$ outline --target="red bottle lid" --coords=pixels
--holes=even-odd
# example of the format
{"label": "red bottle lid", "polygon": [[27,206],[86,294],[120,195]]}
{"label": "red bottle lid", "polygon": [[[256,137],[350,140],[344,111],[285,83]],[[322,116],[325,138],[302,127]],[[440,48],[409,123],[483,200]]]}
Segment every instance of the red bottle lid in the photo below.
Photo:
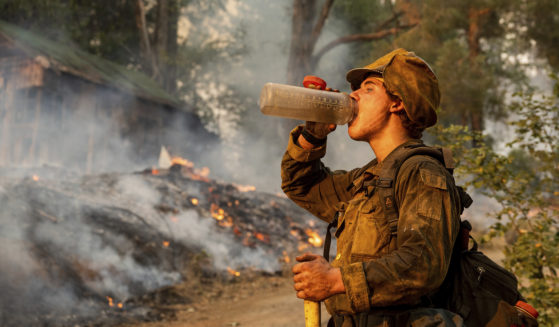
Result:
{"label": "red bottle lid", "polygon": [[521,301],[519,301],[514,305],[518,308],[522,310],[531,316],[535,319],[539,316],[539,314],[536,309],[529,304],[525,302]]}
{"label": "red bottle lid", "polygon": [[304,87],[308,88],[312,88],[316,89],[323,90],[326,88],[327,83],[322,79],[316,76],[308,75],[304,77],[303,83]]}

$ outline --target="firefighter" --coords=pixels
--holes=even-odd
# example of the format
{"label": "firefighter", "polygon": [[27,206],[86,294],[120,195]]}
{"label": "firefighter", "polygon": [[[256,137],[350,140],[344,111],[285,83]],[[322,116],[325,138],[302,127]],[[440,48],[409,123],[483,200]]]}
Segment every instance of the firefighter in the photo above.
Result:
{"label": "firefighter", "polygon": [[[376,158],[363,167],[347,171],[333,171],[323,165],[320,159],[325,155],[327,135],[335,129],[335,125],[310,122],[296,128],[290,134],[288,146],[281,163],[282,189],[290,199],[319,218],[336,227],[337,253],[331,263],[321,256],[309,253],[299,256],[293,268],[295,289],[299,298],[325,302],[327,310],[332,316],[328,326],[463,326],[460,316],[432,305],[430,298],[442,284],[449,266],[454,242],[459,231],[461,205],[458,190],[450,173],[440,161],[426,155],[414,155],[402,163],[398,160],[404,150],[424,145],[421,138],[424,129],[435,124],[437,120],[436,110],[441,100],[437,78],[427,63],[413,53],[400,48],[387,54],[366,67],[350,70],[346,77],[353,91],[350,95],[358,104],[358,110],[348,125],[348,134],[352,140],[368,142]],[[398,168],[395,180],[389,181],[380,178],[382,170]]]}

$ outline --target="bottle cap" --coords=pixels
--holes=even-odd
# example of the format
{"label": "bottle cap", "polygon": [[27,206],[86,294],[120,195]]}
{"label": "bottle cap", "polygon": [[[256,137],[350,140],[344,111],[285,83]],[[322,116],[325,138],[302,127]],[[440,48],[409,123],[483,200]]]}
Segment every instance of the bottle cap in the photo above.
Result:
{"label": "bottle cap", "polygon": [[316,89],[323,90],[326,88],[327,83],[322,79],[316,76],[308,75],[304,77],[303,83],[304,87],[308,88],[312,88]]}
{"label": "bottle cap", "polygon": [[514,305],[518,308],[527,313],[535,319],[539,316],[539,314],[536,309],[529,304],[523,301],[519,301]]}

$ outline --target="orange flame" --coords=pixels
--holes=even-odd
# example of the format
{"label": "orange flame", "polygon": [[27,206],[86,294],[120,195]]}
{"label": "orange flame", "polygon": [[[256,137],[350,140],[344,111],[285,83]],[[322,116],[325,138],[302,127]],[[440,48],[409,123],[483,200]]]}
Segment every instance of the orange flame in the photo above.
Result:
{"label": "orange flame", "polygon": [[195,167],[194,166],[194,164],[188,160],[180,157],[172,157],[171,160],[171,164],[174,165],[176,164],[179,165],[191,168]]}
{"label": "orange flame", "polygon": [[308,237],[308,242],[315,247],[319,247],[321,246],[323,242],[322,238],[318,235],[318,233],[310,229],[306,229],[305,232],[309,238]]}
{"label": "orange flame", "polygon": [[111,297],[107,296],[106,297],[108,301],[108,305],[111,307],[115,306],[114,305],[113,299]]}
{"label": "orange flame", "polygon": [[290,263],[291,260],[286,251],[284,251],[282,252],[283,256],[283,261],[287,263]]}
{"label": "orange flame", "polygon": [[164,247],[169,247],[170,243],[169,241],[163,241],[162,244]]}
{"label": "orange flame", "polygon": [[292,229],[291,231],[290,229],[290,234],[295,237],[298,236],[298,231],[294,229]]}
{"label": "orange flame", "polygon": [[117,304],[118,308],[122,309],[123,308],[123,304],[120,302]]}
{"label": "orange flame", "polygon": [[228,216],[226,219],[221,220],[217,223],[221,226],[224,227],[232,227],[234,224],[232,218]]}
{"label": "orange flame", "polygon": [[152,175],[157,175],[159,174],[159,170],[154,167],[152,167],[151,171]]}
{"label": "orange flame", "polygon": [[270,239],[269,235],[256,232],[255,235],[256,238],[261,241],[265,243],[270,243]]}
{"label": "orange flame", "polygon": [[33,175],[32,177],[33,181],[39,181],[39,176],[37,175]]}
{"label": "orange flame", "polygon": [[235,187],[241,192],[251,192],[256,190],[256,187],[251,185],[238,185],[234,184]]}
{"label": "orange flame", "polygon": [[197,204],[198,206],[199,200],[196,198],[192,198],[191,201],[192,204],[196,206]]}
{"label": "orange flame", "polygon": [[237,277],[241,276],[240,275],[240,272],[232,269],[233,268],[227,267],[227,269],[228,273],[229,273],[234,276]]}
{"label": "orange flame", "polygon": [[219,221],[223,220],[225,218],[225,214],[224,210],[220,208],[215,204],[211,204],[210,211],[213,218]]}

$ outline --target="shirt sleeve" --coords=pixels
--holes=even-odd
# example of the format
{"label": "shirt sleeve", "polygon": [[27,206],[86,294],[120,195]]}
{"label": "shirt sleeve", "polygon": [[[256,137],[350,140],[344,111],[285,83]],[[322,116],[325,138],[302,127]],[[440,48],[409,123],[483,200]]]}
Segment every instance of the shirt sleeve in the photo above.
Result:
{"label": "shirt sleeve", "polygon": [[401,168],[395,188],[395,195],[399,210],[399,216],[396,240],[397,248],[388,254],[369,261],[354,263],[341,268],[344,284],[353,308],[359,311],[365,311],[367,306],[375,307],[407,304],[412,305],[420,303],[422,296],[430,294],[442,284],[449,266],[454,242],[458,234],[460,205],[459,196],[452,177],[442,166],[433,159],[417,156],[408,160]]}
{"label": "shirt sleeve", "polygon": [[281,167],[282,189],[287,196],[297,204],[321,219],[325,221],[330,222],[333,218],[339,202],[349,200],[350,196],[348,186],[352,184],[354,175],[358,170],[358,168],[349,172],[345,171],[332,171],[323,164],[320,160],[326,154],[326,144],[310,150],[304,149],[298,145],[296,141],[302,130],[303,126],[298,126],[291,132],[287,149],[282,159]]}

